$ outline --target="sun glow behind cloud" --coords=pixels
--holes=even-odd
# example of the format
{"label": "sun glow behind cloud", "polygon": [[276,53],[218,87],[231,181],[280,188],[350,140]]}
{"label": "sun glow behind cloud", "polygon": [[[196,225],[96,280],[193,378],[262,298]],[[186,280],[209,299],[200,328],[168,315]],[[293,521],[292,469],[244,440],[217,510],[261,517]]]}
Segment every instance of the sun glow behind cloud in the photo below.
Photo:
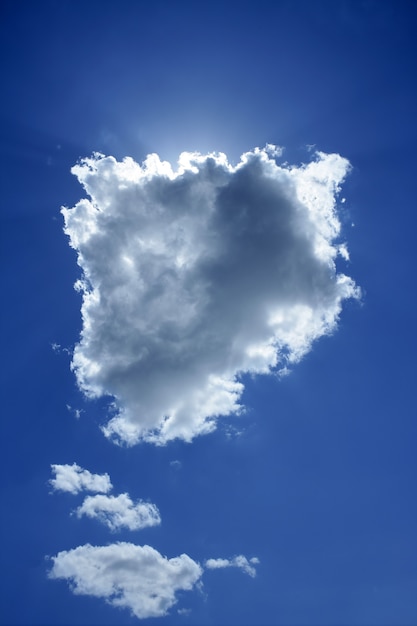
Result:
{"label": "sun glow behind cloud", "polygon": [[269,144],[244,154],[236,167],[230,164],[225,154],[181,153],[176,170],[153,153],[140,165],[128,157],[121,162],[99,154],[83,160],[72,169],[90,197],[79,201],[74,208],[62,208],[66,231],[84,274],[76,286],[83,294],[81,338],[74,351],[72,365],[80,388],[89,397],[112,396],[117,412],[103,428],[104,434],[115,442],[130,445],[143,441],[164,444],[177,437],[186,441],[215,429],[218,417],[239,413],[243,385],[239,376],[244,373],[263,374],[286,369],[307,354],[314,340],[334,330],[344,299],[360,295],[352,279],[336,271],[336,255],[346,256],[346,242],[339,241],[340,227],[335,200],[350,166],[347,160],[336,154],[316,153],[310,164],[298,166],[278,165],[280,149]]}

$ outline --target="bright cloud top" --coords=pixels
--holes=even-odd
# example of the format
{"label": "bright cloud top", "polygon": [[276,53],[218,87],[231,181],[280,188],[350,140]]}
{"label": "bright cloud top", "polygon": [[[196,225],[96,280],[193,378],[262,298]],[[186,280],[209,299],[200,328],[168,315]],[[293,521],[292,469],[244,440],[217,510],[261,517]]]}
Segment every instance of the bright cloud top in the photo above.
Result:
{"label": "bright cloud top", "polygon": [[72,494],[76,494],[84,490],[92,492],[107,493],[113,488],[108,474],[93,474],[89,471],[80,467],[75,462],[71,465],[67,464],[60,465],[56,463],[50,466],[55,477],[49,481],[54,490],[68,492]]}
{"label": "bright cloud top", "polygon": [[97,519],[107,526],[110,530],[114,531],[126,528],[133,531],[152,526],[159,525],[161,520],[158,508],[154,504],[145,502],[140,500],[135,504],[126,492],[117,496],[109,496],[103,495],[87,496],[82,504],[76,511],[78,517],[84,516]]}
{"label": "bright cloud top", "polygon": [[75,594],[88,595],[106,599],[112,606],[130,609],[131,613],[138,618],[163,617],[177,601],[176,596],[177,591],[190,591],[199,580],[203,572],[201,566],[185,554],[169,559],[163,556],[152,547],[135,545],[130,543],[121,542],[105,546],[94,546],[87,544],[68,551],[62,551],[52,558],[53,566],[48,576],[53,579],[65,579],[70,581]]}
{"label": "bright cloud top", "polygon": [[265,374],[278,367],[283,370],[303,357],[317,338],[334,331],[344,299],[360,295],[352,279],[336,271],[336,256],[348,257],[345,243],[339,240],[340,230],[336,202],[340,185],[350,168],[348,161],[336,154],[316,153],[314,161],[300,167],[276,164],[280,151],[269,145],[244,154],[236,166],[231,165],[224,154],[181,154],[176,172],[155,154],[148,156],[141,166],[128,157],[123,162],[98,154],[82,161],[72,169],[90,197],[62,210],[71,245],[77,252],[83,276],[76,286],[83,294],[81,338],[74,351],[72,365],[80,388],[90,397],[113,396],[116,413],[102,430],[112,440],[132,446],[142,440],[163,444],[177,437],[190,442],[195,436],[214,430],[217,418],[240,412],[243,387],[240,377],[245,372]]}
{"label": "bright cloud top", "polygon": [[220,558],[214,559],[213,558],[209,559],[205,562],[205,567],[208,569],[219,569],[224,568],[235,567],[240,569],[252,577],[256,577],[256,570],[254,565],[259,564],[259,560],[256,556],[248,560],[245,556],[241,555],[237,555],[231,559]]}

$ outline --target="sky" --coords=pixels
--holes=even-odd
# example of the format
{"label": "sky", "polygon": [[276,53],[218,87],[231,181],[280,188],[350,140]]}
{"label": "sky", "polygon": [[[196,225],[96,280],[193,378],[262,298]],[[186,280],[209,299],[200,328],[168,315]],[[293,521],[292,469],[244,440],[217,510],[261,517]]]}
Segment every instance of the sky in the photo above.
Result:
{"label": "sky", "polygon": [[3,352],[1,480],[3,559],[0,625],[95,626],[105,625],[206,626],[411,626],[417,623],[416,377],[415,192],[417,5],[413,2],[300,0],[267,2],[16,1],[1,3],[1,239],[3,302],[0,314]]}

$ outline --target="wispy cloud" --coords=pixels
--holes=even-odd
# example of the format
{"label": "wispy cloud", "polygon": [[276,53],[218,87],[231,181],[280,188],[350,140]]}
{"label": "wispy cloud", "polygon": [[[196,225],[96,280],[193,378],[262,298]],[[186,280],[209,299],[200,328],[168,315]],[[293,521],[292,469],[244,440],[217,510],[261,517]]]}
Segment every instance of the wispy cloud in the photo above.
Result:
{"label": "wispy cloud", "polygon": [[256,572],[255,565],[259,564],[259,560],[256,556],[248,560],[244,555],[239,555],[230,559],[220,558],[212,558],[208,559],[205,563],[205,567],[208,569],[220,569],[224,568],[235,567],[240,569],[252,577],[256,577]]}
{"label": "wispy cloud", "polygon": [[153,504],[139,500],[138,502],[134,503],[126,492],[117,496],[109,496],[103,495],[87,496],[84,500],[81,506],[77,508],[76,512],[78,517],[86,516],[90,518],[95,518],[104,524],[112,531],[119,530],[125,528],[132,530],[138,530],[143,528],[160,524],[161,520],[158,508]]}
{"label": "wispy cloud", "polygon": [[53,566],[48,576],[53,579],[64,579],[70,582],[74,594],[93,596],[106,599],[112,606],[130,609],[131,613],[138,618],[163,617],[177,601],[176,595],[177,591],[190,591],[200,579],[203,571],[200,565],[185,554],[169,559],[163,556],[155,549],[146,545],[142,546],[122,542],[103,546],[94,546],[87,544],[68,551],[62,551],[52,558]]}
{"label": "wispy cloud", "polygon": [[92,492],[107,493],[113,488],[108,474],[94,474],[87,470],[82,468],[74,462],[72,465],[66,464],[51,464],[52,473],[56,476],[49,481],[54,491],[61,491],[76,494],[83,490]]}
{"label": "wispy cloud", "polygon": [[353,279],[337,272],[336,257],[348,253],[340,238],[340,225],[335,204],[339,188],[350,167],[348,161],[336,154],[315,153],[312,162],[300,167],[276,164],[280,151],[269,145],[243,155],[236,167],[229,164],[225,154],[181,154],[177,171],[153,154],[141,166],[128,157],[122,162],[97,154],[72,168],[90,198],[81,200],[75,207],[62,210],[71,245],[76,250],[83,275],[76,287],[83,293],[81,338],[75,348],[72,363],[79,386],[89,397],[112,396],[117,412],[102,430],[115,442],[132,445],[142,440],[163,444],[177,437],[188,441],[215,428],[217,417],[240,412],[243,387],[240,377],[243,372],[264,373],[287,368],[302,358],[317,338],[334,331],[344,299],[359,296]]}

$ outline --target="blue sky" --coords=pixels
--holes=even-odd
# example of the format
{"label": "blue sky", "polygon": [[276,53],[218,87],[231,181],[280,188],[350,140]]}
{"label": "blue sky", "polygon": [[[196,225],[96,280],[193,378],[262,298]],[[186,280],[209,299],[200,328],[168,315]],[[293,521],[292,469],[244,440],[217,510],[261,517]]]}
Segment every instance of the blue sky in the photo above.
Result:
{"label": "blue sky", "polygon": [[[417,622],[415,319],[415,279],[416,7],[414,2],[84,2],[56,2],[4,2],[1,9],[1,70],[3,97],[0,106],[2,209],[1,213],[3,389],[2,486],[3,576],[1,625],[211,625],[411,625]],[[147,178],[137,165],[153,152],[175,165],[181,152],[224,153],[228,158],[204,156],[176,175],[149,161]],[[79,309],[95,288],[101,306],[84,306],[84,329]],[[96,152],[114,159],[97,157],[71,174],[73,165]],[[72,288],[83,272],[90,277],[83,293]],[[340,233],[330,235],[335,200]],[[335,253],[346,242],[350,257]],[[275,374],[286,365],[292,370],[286,377]],[[102,431],[113,417],[118,429]],[[76,204],[93,193],[92,205]],[[336,282],[341,273],[351,278],[351,283]],[[79,386],[98,395],[89,400]],[[113,408],[106,393],[118,396]]]}

